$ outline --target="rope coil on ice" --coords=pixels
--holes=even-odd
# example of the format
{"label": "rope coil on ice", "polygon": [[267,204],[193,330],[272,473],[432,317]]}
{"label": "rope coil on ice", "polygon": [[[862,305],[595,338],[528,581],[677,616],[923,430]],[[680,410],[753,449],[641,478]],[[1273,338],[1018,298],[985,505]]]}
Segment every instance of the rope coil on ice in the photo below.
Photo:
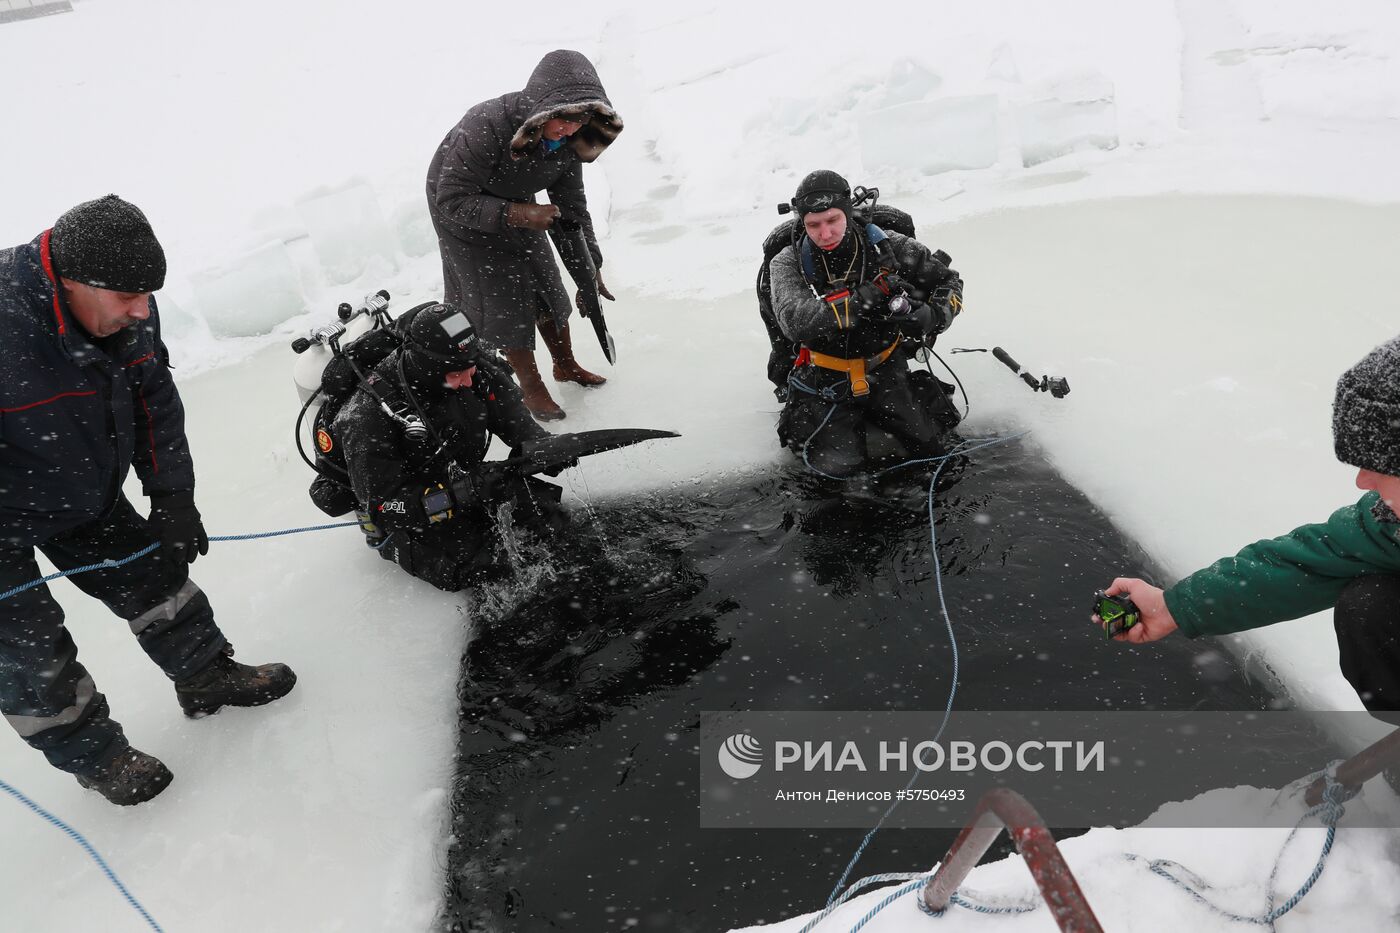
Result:
{"label": "rope coil on ice", "polygon": [[[1148,859],[1134,853],[1124,853],[1127,860],[1145,862],[1151,872],[1171,882],[1213,912],[1234,922],[1271,927],[1279,919],[1294,909],[1311,890],[1319,879],[1335,842],[1337,823],[1345,813],[1344,804],[1359,793],[1359,788],[1349,788],[1336,781],[1336,769],[1341,761],[1333,761],[1325,770],[1304,779],[1309,782],[1320,775],[1325,781],[1323,802],[1307,811],[1289,833],[1281,847],[1268,881],[1268,903],[1273,902],[1273,885],[1290,845],[1305,822],[1316,815],[1327,831],[1318,859],[1311,873],[1294,895],[1278,907],[1259,915],[1242,915],[1219,907],[1204,896],[1200,889],[1209,890],[1212,886],[1178,863],[1167,859]],[[1194,877],[1198,883],[1192,884],[1172,874],[1172,866]]]}

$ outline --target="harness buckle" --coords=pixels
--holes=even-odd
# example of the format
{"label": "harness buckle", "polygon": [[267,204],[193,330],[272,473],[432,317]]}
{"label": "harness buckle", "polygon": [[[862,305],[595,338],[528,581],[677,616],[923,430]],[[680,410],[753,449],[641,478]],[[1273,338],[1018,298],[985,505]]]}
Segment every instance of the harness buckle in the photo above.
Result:
{"label": "harness buckle", "polygon": [[850,368],[848,372],[852,395],[857,398],[870,394],[870,385],[866,375],[866,361],[862,357],[850,361]]}

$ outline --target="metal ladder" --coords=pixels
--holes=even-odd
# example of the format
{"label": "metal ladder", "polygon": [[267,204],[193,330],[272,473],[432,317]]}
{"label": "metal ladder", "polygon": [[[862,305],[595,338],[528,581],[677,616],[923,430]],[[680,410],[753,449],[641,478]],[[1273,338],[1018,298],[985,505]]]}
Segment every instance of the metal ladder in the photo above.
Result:
{"label": "metal ladder", "polygon": [[[1010,789],[998,788],[984,795],[973,812],[973,817],[949,849],[936,873],[925,884],[920,895],[927,910],[939,915],[947,909],[955,892],[1005,828],[1026,864],[1056,922],[1063,933],[1102,933],[1102,928],[1045,823],[1026,799]],[[1400,728],[1339,765],[1335,774],[1338,783],[1354,789],[1392,765],[1400,764]],[[1305,798],[1309,807],[1320,804],[1326,781],[1320,777],[1306,791]]]}
{"label": "metal ladder", "polygon": [[987,792],[979,802],[969,823],[950,847],[935,875],[925,883],[921,895],[925,908],[938,914],[947,909],[954,893],[1005,828],[1009,834],[1017,851],[1025,861],[1054,919],[1064,933],[1102,933],[1102,929],[1048,828],[1033,807],[1020,794],[1001,787]]}

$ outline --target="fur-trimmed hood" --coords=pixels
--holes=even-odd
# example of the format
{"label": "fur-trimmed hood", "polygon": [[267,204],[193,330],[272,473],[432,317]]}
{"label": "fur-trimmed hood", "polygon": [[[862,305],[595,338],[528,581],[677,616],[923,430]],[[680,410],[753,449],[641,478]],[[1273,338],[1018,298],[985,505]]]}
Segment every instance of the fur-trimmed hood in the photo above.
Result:
{"label": "fur-trimmed hood", "polygon": [[534,70],[520,97],[520,123],[510,142],[511,158],[520,159],[530,154],[540,142],[544,124],[551,119],[578,115],[586,112],[590,119],[569,139],[569,144],[583,162],[591,162],[597,159],[623,129],[623,122],[608,99],[592,63],[578,51],[556,50],[544,56]]}

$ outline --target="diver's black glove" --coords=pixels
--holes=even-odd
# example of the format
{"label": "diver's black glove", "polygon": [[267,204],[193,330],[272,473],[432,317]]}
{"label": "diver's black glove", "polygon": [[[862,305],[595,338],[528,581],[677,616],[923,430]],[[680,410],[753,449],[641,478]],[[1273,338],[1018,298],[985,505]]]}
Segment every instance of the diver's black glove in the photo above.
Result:
{"label": "diver's black glove", "polygon": [[163,552],[174,559],[192,563],[201,555],[208,553],[209,542],[199,513],[194,504],[192,490],[151,495],[151,509],[148,520],[152,531],[160,540]]}
{"label": "diver's black glove", "polygon": [[919,252],[910,266],[902,270],[912,289],[920,297],[929,296],[938,288],[944,286],[949,278],[957,275],[949,267],[948,262],[951,258],[941,251],[937,251],[929,256]]}
{"label": "diver's black glove", "polygon": [[891,313],[899,313],[896,307],[896,299],[911,290],[911,285],[903,278],[893,272],[882,272],[870,282],[862,283],[853,290],[853,295],[862,312],[870,316],[881,317]]}
{"label": "diver's black glove", "polygon": [[863,315],[875,317],[884,315],[888,309],[889,295],[874,282],[864,282],[853,289],[853,301]]}
{"label": "diver's black glove", "polygon": [[959,281],[955,286],[944,286],[935,290],[928,298],[928,305],[932,311],[934,319],[932,333],[940,334],[947,330],[962,309],[961,284]]}
{"label": "diver's black glove", "polygon": [[516,477],[515,472],[498,461],[492,461],[459,467],[460,472],[453,480],[450,487],[454,500],[459,507],[474,504],[490,505],[510,498],[514,495],[513,481]]}
{"label": "diver's black glove", "polygon": [[935,314],[928,304],[912,301],[905,295],[901,294],[891,299],[889,321],[896,324],[906,339],[921,341],[937,332]]}

